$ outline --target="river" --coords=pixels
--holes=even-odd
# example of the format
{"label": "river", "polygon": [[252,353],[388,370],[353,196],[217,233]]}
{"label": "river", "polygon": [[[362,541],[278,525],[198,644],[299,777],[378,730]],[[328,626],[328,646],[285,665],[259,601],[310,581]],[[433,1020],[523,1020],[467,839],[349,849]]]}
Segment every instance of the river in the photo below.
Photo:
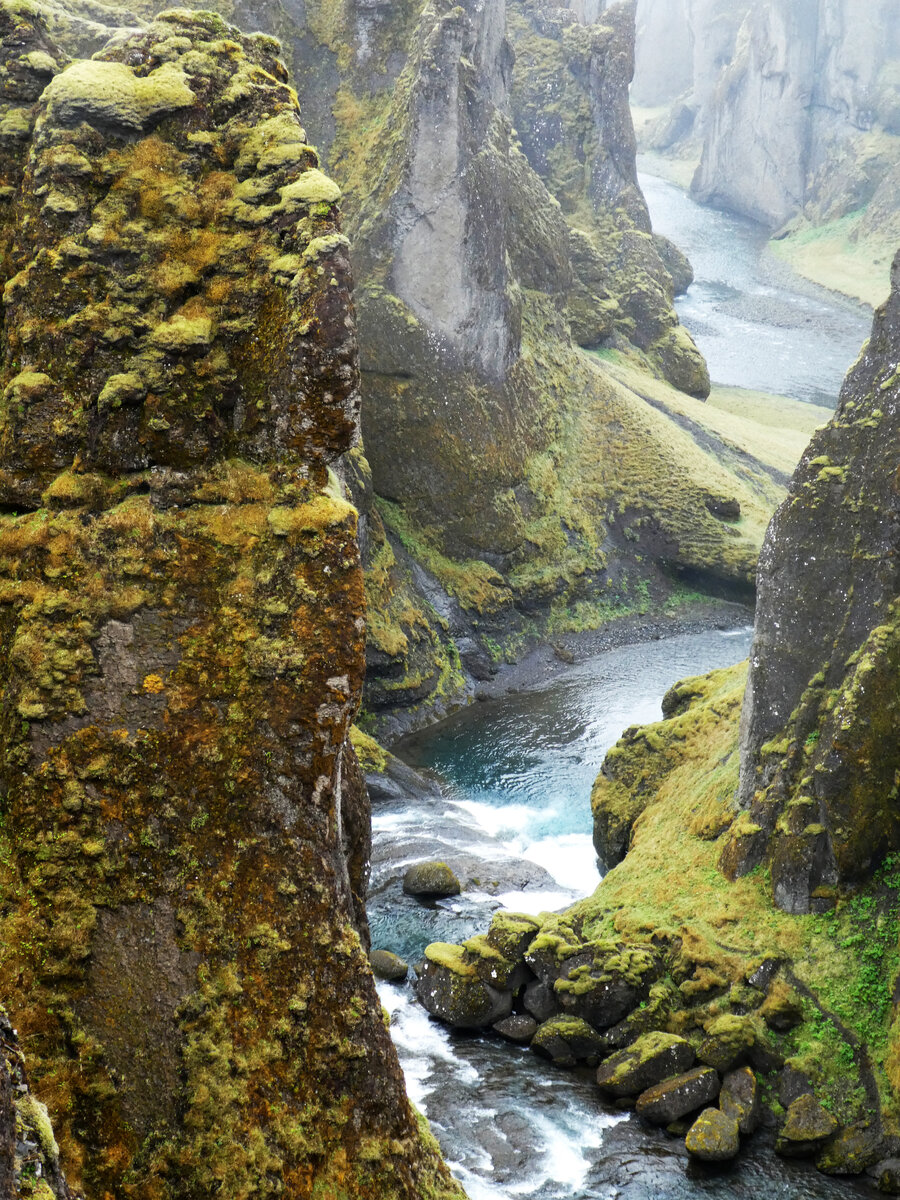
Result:
{"label": "river", "polygon": [[[393,748],[406,762],[441,779],[440,786],[413,800],[395,795],[373,801],[373,869],[369,911],[374,947],[390,948],[414,963],[431,940],[459,941],[486,928],[497,906],[535,913],[560,908],[593,890],[599,878],[591,843],[590,790],[605,753],[627,726],[659,719],[661,697],[675,680],[745,658],[752,630],[744,628],[688,634],[608,651],[526,690],[478,704]],[[529,1051],[491,1038],[459,1035],[432,1021],[414,999],[410,985],[379,984],[412,1100],[425,1112],[455,1174],[473,1200],[779,1200],[831,1200],[873,1194],[861,1185],[822,1176],[807,1167],[774,1159],[763,1131],[747,1144],[734,1167],[712,1170],[688,1162],[682,1139],[647,1130],[636,1120],[605,1106],[588,1071],[556,1069]],[[805,284],[790,288],[775,280],[758,227],[696,205],[670,184],[643,178],[655,226],[682,246],[693,260],[698,281],[679,305],[682,318],[709,359],[714,380],[830,405],[871,324],[864,311]],[[426,857],[445,858],[471,883],[460,897],[427,905],[403,895],[400,883],[407,864]]]}

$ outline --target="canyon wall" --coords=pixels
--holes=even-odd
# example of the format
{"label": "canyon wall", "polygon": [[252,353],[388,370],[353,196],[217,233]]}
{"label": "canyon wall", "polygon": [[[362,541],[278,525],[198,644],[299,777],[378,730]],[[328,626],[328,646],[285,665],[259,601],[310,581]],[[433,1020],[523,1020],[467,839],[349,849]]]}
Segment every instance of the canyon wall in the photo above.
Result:
{"label": "canyon wall", "polygon": [[[447,1198],[461,1195],[409,1104],[367,963],[368,800],[347,734],[359,703],[364,665],[364,583],[356,537],[357,515],[332,468],[358,437],[359,376],[346,235],[341,231],[338,186],[321,171],[273,39],[244,35],[212,13],[169,12],[137,32],[117,34],[94,58],[67,61],[34,6],[9,3],[2,7],[4,340],[0,370],[0,791],[3,807],[0,991],[24,1046],[36,1104],[29,1120],[49,1162],[48,1188],[64,1197],[54,1145],[72,1188],[88,1197],[294,1196]],[[2,1090],[18,1068],[9,1056],[0,1065],[0,1133],[11,1116]],[[0,1174],[10,1167],[3,1132]]]}

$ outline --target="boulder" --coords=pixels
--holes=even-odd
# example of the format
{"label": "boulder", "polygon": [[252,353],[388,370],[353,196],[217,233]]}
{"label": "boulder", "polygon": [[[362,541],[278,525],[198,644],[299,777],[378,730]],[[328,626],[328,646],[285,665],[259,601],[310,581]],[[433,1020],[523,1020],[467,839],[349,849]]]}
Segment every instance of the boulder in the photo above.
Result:
{"label": "boulder", "polygon": [[746,1017],[727,1014],[715,1019],[707,1028],[707,1037],[698,1050],[697,1056],[700,1061],[723,1073],[727,1072],[745,1060],[756,1039],[755,1032],[752,1021]]}
{"label": "boulder", "polygon": [[695,1060],[694,1050],[685,1039],[673,1034],[658,1032],[653,1032],[640,1037],[629,1047],[613,1055],[600,1066],[597,1075],[598,1086],[605,1092],[616,1097],[634,1096],[673,1075],[681,1074],[691,1068]]}
{"label": "boulder", "polygon": [[581,1018],[561,1015],[552,1018],[540,1025],[531,1042],[531,1049],[563,1065],[573,1065],[580,1060],[595,1065],[603,1055],[603,1041],[599,1033]]}
{"label": "boulder", "polygon": [[433,943],[426,948],[424,961],[417,969],[419,975],[415,987],[417,997],[428,1012],[456,1028],[471,1029],[487,1028],[509,1016],[512,1008],[512,993],[494,988],[481,980],[463,948],[447,943]]}
{"label": "boulder", "polygon": [[838,1124],[834,1117],[824,1109],[812,1094],[803,1094],[788,1107],[785,1122],[776,1139],[776,1153],[788,1157],[796,1157],[812,1155],[819,1151],[838,1129]]}
{"label": "boulder", "polygon": [[802,1002],[796,991],[783,980],[777,979],[771,984],[765,1001],[759,1010],[769,1028],[777,1032],[784,1032],[794,1027],[803,1020]]}
{"label": "boulder", "polygon": [[710,1162],[720,1162],[730,1160],[737,1155],[740,1143],[738,1122],[732,1117],[718,1109],[708,1108],[700,1115],[688,1131],[685,1141],[686,1149],[691,1156],[700,1160]]}
{"label": "boulder", "polygon": [[508,1040],[518,1043],[525,1044],[529,1043],[538,1029],[538,1022],[531,1016],[524,1014],[513,1014],[498,1022],[493,1025],[493,1030]]}
{"label": "boulder", "polygon": [[751,1067],[742,1067],[728,1073],[723,1080],[719,1100],[719,1106],[723,1112],[737,1120],[740,1132],[745,1135],[753,1132],[759,1124],[761,1113],[761,1105],[756,1077]]}
{"label": "boulder", "polygon": [[643,1092],[638,1098],[636,1108],[638,1115],[654,1124],[668,1125],[714,1101],[720,1090],[720,1079],[717,1071],[710,1067],[700,1067],[686,1073],[667,1079]]}
{"label": "boulder", "polygon": [[810,1080],[806,1073],[786,1064],[779,1075],[778,1086],[778,1100],[784,1108],[788,1109],[793,1102],[801,1096],[813,1094],[813,1088]]}
{"label": "boulder", "polygon": [[885,1145],[884,1139],[878,1128],[869,1122],[859,1122],[842,1130],[825,1148],[816,1163],[817,1168],[825,1174],[836,1175],[854,1175],[861,1174],[884,1157]]}
{"label": "boulder", "polygon": [[900,1196],[900,1158],[891,1158],[880,1161],[869,1173],[874,1178],[876,1186],[880,1192],[890,1195]]}
{"label": "boulder", "polygon": [[392,952],[381,949],[375,949],[370,956],[370,965],[376,978],[389,981],[401,981],[407,978],[409,968],[407,962]]}
{"label": "boulder", "polygon": [[403,882],[403,891],[409,895],[438,898],[458,895],[461,891],[460,881],[450,867],[443,861],[417,863],[407,870]]}
{"label": "boulder", "polygon": [[651,986],[662,975],[662,965],[658,955],[649,947],[606,943],[597,943],[563,962],[554,989],[562,1009],[585,1020],[597,1029],[603,1029],[617,1024],[648,997]]}
{"label": "boulder", "polygon": [[552,984],[539,980],[535,980],[526,986],[523,996],[523,1002],[526,1009],[539,1023],[547,1020],[559,1011],[559,1005]]}

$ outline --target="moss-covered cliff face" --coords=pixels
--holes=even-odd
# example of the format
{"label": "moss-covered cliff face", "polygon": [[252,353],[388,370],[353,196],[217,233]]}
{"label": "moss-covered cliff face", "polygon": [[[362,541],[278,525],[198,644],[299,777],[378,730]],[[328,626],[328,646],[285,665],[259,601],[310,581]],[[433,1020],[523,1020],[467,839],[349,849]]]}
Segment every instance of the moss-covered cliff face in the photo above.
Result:
{"label": "moss-covered cliff face", "polygon": [[367,805],[347,733],[359,702],[364,662],[364,585],[356,537],[357,515],[330,468],[357,437],[358,373],[347,251],[336,206],[340,193],[309,146],[276,44],[263,34],[246,37],[214,15],[175,11],[65,69],[34,7],[6,4],[0,26],[6,95],[22,131],[4,160],[6,284],[0,415],[0,786],[3,798],[0,990],[23,1041],[35,1092],[50,1110],[69,1182],[90,1197],[447,1197],[460,1195],[410,1108],[365,959]]}
{"label": "moss-covered cliff face", "polygon": [[867,878],[887,852],[900,847],[897,807],[897,604],[900,580],[896,558],[900,517],[893,445],[900,406],[900,257],[894,263],[891,300],[876,314],[872,335],[845,383],[835,419],[812,440],[794,477],[789,496],[772,522],[762,556],[756,630],[743,718],[740,802],[746,811],[724,856],[728,871],[741,874],[766,857],[771,863],[775,901],[790,911],[805,911],[828,886]]}
{"label": "moss-covered cliff face", "polygon": [[[330,170],[342,187],[353,252],[363,377],[365,450],[347,470],[361,514],[370,609],[366,706],[375,725],[419,719],[460,697],[526,640],[555,627],[602,623],[647,598],[665,600],[685,572],[744,595],[750,589],[763,513],[773,502],[769,468],[718,464],[721,449],[649,395],[660,375],[699,398],[709,389],[705,366],[671,311],[672,290],[636,184],[627,91],[632,66],[633,10],[620,5],[605,13],[541,4],[370,4],[310,2],[252,13],[289,46],[298,78],[309,81]],[[583,353],[579,344],[628,358],[641,372],[624,385],[607,359]]]}

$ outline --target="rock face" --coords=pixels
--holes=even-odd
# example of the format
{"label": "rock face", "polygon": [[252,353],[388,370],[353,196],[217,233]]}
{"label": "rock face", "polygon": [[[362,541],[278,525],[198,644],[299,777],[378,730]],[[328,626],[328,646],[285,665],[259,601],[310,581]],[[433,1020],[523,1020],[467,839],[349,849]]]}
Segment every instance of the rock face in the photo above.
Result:
{"label": "rock face", "polygon": [[809,911],[818,888],[867,878],[889,850],[900,848],[900,825],[893,800],[897,759],[898,595],[900,591],[897,557],[899,516],[893,444],[900,416],[900,256],[894,263],[891,299],[875,316],[872,336],[845,383],[834,420],[813,439],[795,475],[789,497],[772,522],[763,551],[755,637],[741,727],[740,802],[745,811],[735,824],[721,861],[731,876],[746,872],[765,858],[770,863],[775,902],[790,912]]}
{"label": "rock face", "polygon": [[320,170],[272,38],[245,35],[212,14],[176,11],[67,69],[31,6],[7,5],[0,23],[6,99],[18,114],[17,159],[4,141],[5,324],[0,386],[0,660],[4,828],[1,993],[28,1048],[33,1087],[50,1108],[69,1181],[94,1198],[272,1195],[356,1197],[460,1195],[410,1110],[366,961],[363,911],[368,806],[347,733],[359,701],[364,663],[363,585],[354,512],[330,467],[357,437],[358,375],[347,249],[336,206],[340,189]]}
{"label": "rock face", "polygon": [[880,188],[896,191],[896,170],[900,157],[900,37],[894,4],[885,0],[860,7],[851,0],[778,0],[772,4],[751,6],[738,36],[734,54],[711,99],[702,161],[694,182],[694,194],[777,227],[811,204],[819,220],[839,218],[874,201]]}

